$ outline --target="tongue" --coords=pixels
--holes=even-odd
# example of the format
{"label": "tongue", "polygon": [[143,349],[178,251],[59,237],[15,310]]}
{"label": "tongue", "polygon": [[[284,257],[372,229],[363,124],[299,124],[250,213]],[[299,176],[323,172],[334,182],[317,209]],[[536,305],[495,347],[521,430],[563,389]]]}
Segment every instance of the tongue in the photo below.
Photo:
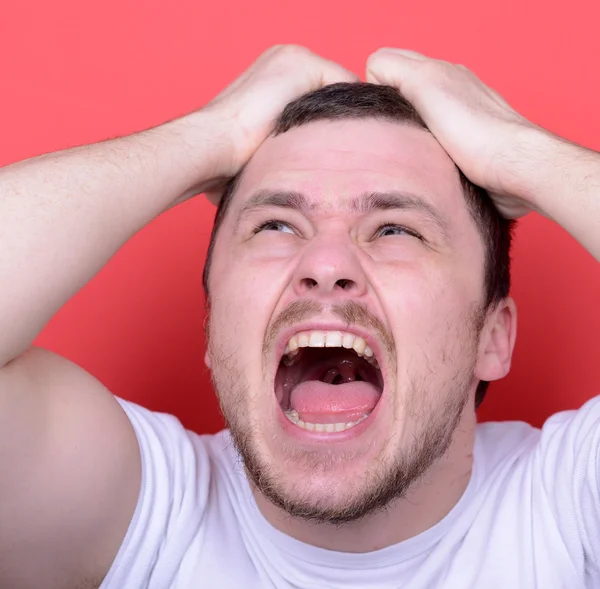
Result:
{"label": "tongue", "polygon": [[330,384],[317,380],[308,380],[296,386],[291,392],[290,404],[292,409],[296,410],[303,421],[314,423],[346,423],[356,421],[373,410],[380,396],[380,392],[373,384],[363,381],[356,381],[335,385]]}

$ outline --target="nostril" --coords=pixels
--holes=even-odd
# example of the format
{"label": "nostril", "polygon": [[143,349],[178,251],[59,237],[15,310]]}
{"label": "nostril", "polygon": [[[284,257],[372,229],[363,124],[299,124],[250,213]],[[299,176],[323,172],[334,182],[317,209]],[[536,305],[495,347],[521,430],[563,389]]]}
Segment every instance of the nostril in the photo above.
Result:
{"label": "nostril", "polygon": [[[321,289],[327,286],[327,280],[323,283],[311,278],[307,277],[300,280],[299,286],[302,290],[309,291],[317,288]],[[354,291],[358,286],[354,280],[348,279],[337,279],[333,286],[333,290],[340,290],[346,292]],[[330,289],[324,288],[328,291]]]}
{"label": "nostril", "polygon": [[317,281],[313,279],[309,278],[303,278],[301,282],[303,286],[307,289],[311,289],[317,286]]}
{"label": "nostril", "polygon": [[347,279],[340,279],[336,281],[336,285],[338,286],[343,290],[347,290],[345,291],[352,289],[356,284],[353,280]]}

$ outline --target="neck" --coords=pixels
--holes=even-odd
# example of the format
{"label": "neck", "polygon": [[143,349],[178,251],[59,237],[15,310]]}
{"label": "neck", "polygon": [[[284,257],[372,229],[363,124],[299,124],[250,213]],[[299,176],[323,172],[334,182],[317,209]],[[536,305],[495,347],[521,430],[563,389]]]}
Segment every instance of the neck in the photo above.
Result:
{"label": "neck", "polygon": [[333,551],[360,553],[369,552],[399,543],[422,533],[443,519],[457,503],[466,489],[471,477],[473,458],[474,437],[476,418],[473,411],[465,414],[454,434],[452,443],[446,454],[418,481],[412,487],[404,497],[387,506],[385,510],[379,511],[359,520],[341,525],[321,524],[294,518],[274,505],[257,490],[253,489],[256,502],[264,517],[278,530],[302,542]]}

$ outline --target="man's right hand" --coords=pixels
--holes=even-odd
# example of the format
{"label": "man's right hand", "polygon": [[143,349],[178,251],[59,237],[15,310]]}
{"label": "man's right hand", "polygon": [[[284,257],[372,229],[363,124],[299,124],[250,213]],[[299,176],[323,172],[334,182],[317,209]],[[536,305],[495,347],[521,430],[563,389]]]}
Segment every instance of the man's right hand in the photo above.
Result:
{"label": "man's right hand", "polygon": [[[357,76],[336,63],[325,59],[300,46],[290,45],[279,45],[271,48],[261,55],[254,64],[202,110],[215,116],[222,131],[219,140],[221,158],[218,163],[217,177],[225,179],[233,177],[248,160],[271,131],[273,123],[282,111],[286,104],[305,93],[336,82],[355,82],[359,80]],[[220,195],[219,188],[206,192],[209,199],[216,204]]]}

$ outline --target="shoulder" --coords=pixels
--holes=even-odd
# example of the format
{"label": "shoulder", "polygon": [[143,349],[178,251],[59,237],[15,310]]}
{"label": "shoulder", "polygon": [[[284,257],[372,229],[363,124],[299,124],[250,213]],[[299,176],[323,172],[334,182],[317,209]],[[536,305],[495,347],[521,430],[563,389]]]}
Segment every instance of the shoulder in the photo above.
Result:
{"label": "shoulder", "polygon": [[162,470],[166,470],[181,479],[192,478],[198,475],[210,476],[213,472],[234,469],[237,460],[237,456],[228,430],[223,430],[216,434],[207,434],[201,435],[185,428],[177,417],[171,414],[153,411],[132,402],[116,398],[131,423],[139,444],[146,473],[149,476]]}
{"label": "shoulder", "polygon": [[539,546],[547,545],[547,550],[554,553],[555,562],[560,562],[561,554],[580,569],[599,567],[597,547],[600,543],[600,397],[595,397],[576,410],[563,411],[550,416],[539,429],[522,422],[485,423],[478,426],[475,454],[477,466],[485,475],[482,479],[480,489],[483,499],[496,510],[503,508],[501,520],[504,531],[512,521],[515,526],[525,525],[528,533],[533,533]]}
{"label": "shoulder", "polygon": [[532,451],[539,442],[541,430],[523,421],[491,421],[478,424],[476,428],[475,443],[475,459],[481,469],[485,470],[488,474],[510,463],[515,462]]}
{"label": "shoulder", "polygon": [[[218,495],[223,492],[222,475],[235,468],[235,456],[227,430],[211,435],[199,435],[184,428],[179,419],[173,415],[152,411],[134,403],[116,398],[132,425],[139,444],[142,466],[142,482],[137,505],[124,541],[102,588],[145,586],[152,586],[151,581],[160,569],[160,578],[174,580],[182,557],[197,539],[198,530],[206,526],[207,515],[213,503],[218,503]],[[165,550],[179,554],[165,558]]]}
{"label": "shoulder", "polygon": [[600,443],[600,397],[595,397],[576,410],[563,411],[550,416],[539,429],[527,423],[518,421],[492,422],[478,424],[476,432],[475,460],[480,471],[490,480],[513,480],[516,475],[529,477],[532,483],[548,488],[550,495],[565,487],[597,489]]}
{"label": "shoulder", "polygon": [[525,422],[520,421],[486,422],[477,425],[476,436],[476,443],[481,452],[485,454],[487,460],[493,463],[500,462],[511,456],[520,456],[533,452],[550,455],[557,453],[562,454],[575,448],[592,450],[593,443],[598,443],[600,434],[600,396],[591,399],[579,409],[562,411],[550,416],[539,429]]}

